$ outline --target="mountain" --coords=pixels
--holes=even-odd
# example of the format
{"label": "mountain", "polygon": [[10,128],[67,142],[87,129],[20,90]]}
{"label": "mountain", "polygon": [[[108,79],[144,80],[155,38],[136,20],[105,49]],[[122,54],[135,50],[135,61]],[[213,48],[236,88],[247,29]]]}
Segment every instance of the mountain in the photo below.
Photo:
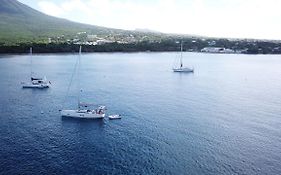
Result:
{"label": "mountain", "polygon": [[33,9],[26,5],[21,3],[16,0],[0,0],[0,42],[10,43],[32,42],[36,41],[38,42],[42,41],[46,41],[48,37],[54,37],[64,35],[74,35],[79,32],[88,32],[94,34],[106,34],[120,30],[106,28],[92,25],[88,25],[74,22],[64,19],[53,17],[45,14]]}
{"label": "mountain", "polygon": [[32,44],[37,52],[71,52],[77,49],[77,44],[84,45],[84,50],[90,52],[95,51],[102,52],[125,51],[131,52],[134,51],[179,51],[179,40],[185,44],[183,50],[197,52],[203,51],[211,47],[215,47],[224,50],[240,53],[259,54],[281,54],[281,41],[276,41],[228,39],[224,38],[212,38],[188,35],[166,34],[145,29],[137,29],[134,31],[130,31],[108,28],[92,25],[83,24],[63,19],[50,16],[29,7],[16,0],[0,0],[0,53],[25,53]]}

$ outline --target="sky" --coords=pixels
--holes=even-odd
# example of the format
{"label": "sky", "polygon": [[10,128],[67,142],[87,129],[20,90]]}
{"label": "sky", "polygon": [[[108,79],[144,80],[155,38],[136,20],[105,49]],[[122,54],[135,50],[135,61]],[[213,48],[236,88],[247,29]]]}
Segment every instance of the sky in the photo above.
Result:
{"label": "sky", "polygon": [[281,40],[281,0],[18,0],[21,2],[47,14],[54,16],[68,19],[73,21],[90,24],[114,28],[132,30],[139,28],[144,29],[148,29],[166,33],[171,33],[188,34],[214,37],[237,38],[272,39]]}

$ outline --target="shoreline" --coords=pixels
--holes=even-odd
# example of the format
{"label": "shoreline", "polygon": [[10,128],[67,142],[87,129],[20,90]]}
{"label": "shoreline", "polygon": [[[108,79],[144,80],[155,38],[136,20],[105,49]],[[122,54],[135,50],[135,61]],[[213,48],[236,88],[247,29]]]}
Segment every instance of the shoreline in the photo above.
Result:
{"label": "shoreline", "polygon": [[[118,54],[138,54],[138,53],[142,54],[146,53],[148,54],[167,53],[180,53],[180,51],[128,51],[130,52],[122,51],[94,51],[90,52],[84,52],[83,55],[92,54]],[[185,53],[201,54],[210,55],[240,55],[257,56],[261,56],[272,55],[272,56],[276,55],[281,55],[281,54],[267,53],[269,54],[258,54],[240,53],[214,53],[198,52],[182,51]],[[32,54],[34,55],[74,55],[79,53],[78,51],[76,52],[36,52]],[[0,60],[1,58],[1,57],[6,55],[9,56],[18,55],[22,56],[30,54],[27,52],[23,52],[19,53],[15,52],[4,53],[0,52]]]}
{"label": "shoreline", "polygon": [[[180,52],[178,44],[173,42],[161,43],[153,43],[141,42],[139,43],[122,44],[116,43],[109,43],[101,45],[81,45],[84,53],[139,53],[137,52],[143,53],[172,52]],[[0,54],[25,54],[29,53],[29,48],[32,47],[34,54],[38,53],[43,54],[73,53],[77,53],[80,45],[76,44],[62,43],[47,44],[43,43],[22,43],[17,45],[0,45]],[[281,49],[277,51],[266,48],[261,49],[260,47],[255,48],[251,48],[247,47],[243,49],[239,48],[240,49],[228,49],[222,45],[214,47],[205,47],[205,45],[196,46],[192,45],[188,45],[183,48],[183,52],[199,53],[210,54],[233,54],[238,55],[236,54],[257,55],[281,55]],[[206,51],[206,48],[211,49]],[[219,48],[223,48],[222,50]]]}

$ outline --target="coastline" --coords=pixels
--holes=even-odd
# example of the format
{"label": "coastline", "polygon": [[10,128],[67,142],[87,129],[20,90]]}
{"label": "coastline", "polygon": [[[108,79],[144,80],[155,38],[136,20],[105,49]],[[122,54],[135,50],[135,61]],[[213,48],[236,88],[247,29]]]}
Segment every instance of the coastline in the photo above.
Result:
{"label": "coastline", "polygon": [[[133,43],[129,44],[109,43],[101,45],[83,45],[83,52],[86,53],[133,53],[142,52],[140,53],[149,52],[179,52],[178,45],[173,43],[150,43],[144,42],[146,43]],[[32,47],[35,54],[38,53],[43,54],[71,53],[69,54],[78,52],[79,46],[78,44],[59,43],[59,44],[55,43],[49,44],[38,44],[25,43],[11,46],[7,45],[0,45],[0,55],[9,54],[25,54],[29,53],[29,48]],[[275,52],[271,50],[267,49],[263,49],[259,48],[255,50],[253,49],[248,49],[243,51],[239,50],[240,51],[227,52],[223,52],[219,51],[215,52],[208,52],[202,51],[204,47],[197,47],[191,46],[193,47],[187,47],[182,51],[187,52],[197,53],[214,54],[237,54],[260,55],[280,55],[281,51]]]}

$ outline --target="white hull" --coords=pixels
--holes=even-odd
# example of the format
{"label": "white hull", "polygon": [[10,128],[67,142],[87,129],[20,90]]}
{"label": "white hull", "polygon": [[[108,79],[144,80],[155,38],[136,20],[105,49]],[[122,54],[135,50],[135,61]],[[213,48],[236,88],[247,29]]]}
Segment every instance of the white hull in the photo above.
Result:
{"label": "white hull", "polygon": [[111,120],[117,119],[121,119],[121,115],[110,115],[107,117]]}
{"label": "white hull", "polygon": [[49,84],[25,84],[21,87],[26,88],[39,88],[37,89],[49,88]]}
{"label": "white hull", "polygon": [[194,69],[188,68],[174,68],[173,71],[176,72],[190,73],[193,73],[194,71]]}
{"label": "white hull", "polygon": [[62,110],[61,112],[61,116],[64,117],[78,118],[91,119],[101,119],[105,117],[105,114],[104,113],[100,114],[90,111],[89,113],[87,110]]}

